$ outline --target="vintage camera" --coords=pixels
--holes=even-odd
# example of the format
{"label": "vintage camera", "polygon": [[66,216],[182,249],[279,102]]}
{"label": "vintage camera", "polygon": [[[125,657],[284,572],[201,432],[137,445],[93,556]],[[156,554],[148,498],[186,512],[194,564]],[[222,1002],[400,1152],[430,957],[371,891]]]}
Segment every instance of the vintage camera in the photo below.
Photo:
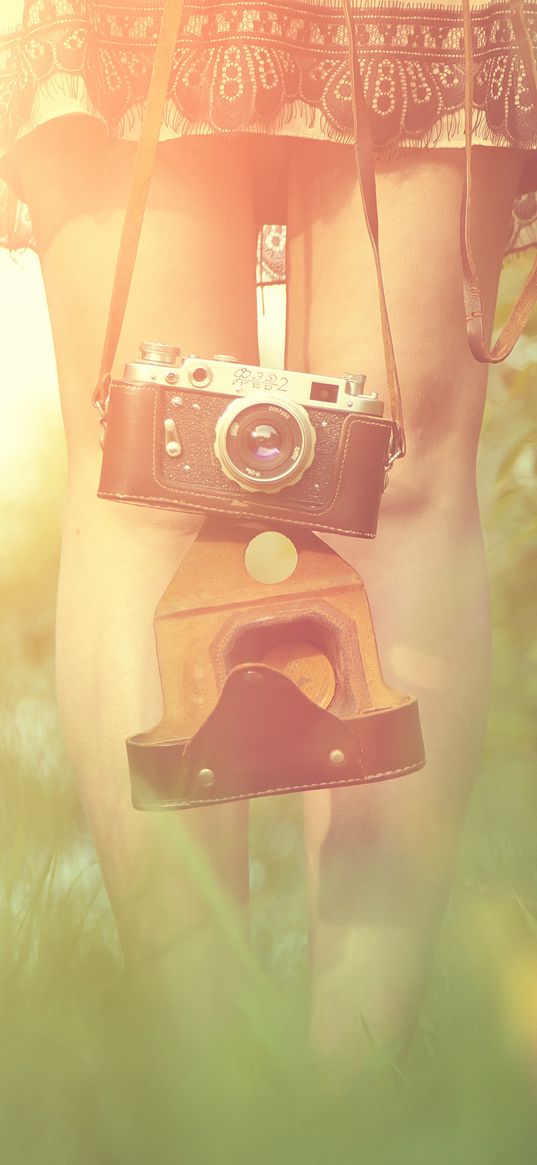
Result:
{"label": "vintage camera", "polygon": [[232,516],[240,521],[259,522],[367,537],[374,537],[385,479],[392,423],[383,417],[384,405],[375,392],[365,393],[365,375],[351,374],[338,378],[245,365],[226,355],[205,359],[190,355],[182,359],[180,349],[162,342],[141,344],[141,360],[126,364],[123,381],[111,381],[99,496],[142,505]]}

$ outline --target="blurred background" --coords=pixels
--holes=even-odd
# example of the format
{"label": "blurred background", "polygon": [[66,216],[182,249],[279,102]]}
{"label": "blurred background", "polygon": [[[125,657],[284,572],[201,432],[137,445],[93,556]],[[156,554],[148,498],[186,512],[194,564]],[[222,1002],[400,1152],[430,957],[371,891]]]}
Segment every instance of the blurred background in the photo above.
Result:
{"label": "blurred background", "polygon": [[[65,469],[53,352],[38,264],[33,253],[0,254],[0,296],[2,316],[1,533],[1,665],[0,1038],[0,1140],[5,1165],[110,1165],[211,1162],[382,1162],[534,1163],[537,1158],[537,770],[536,757],[537,643],[535,605],[537,589],[537,319],[520,342],[508,365],[492,369],[479,466],[480,495],[486,536],[494,621],[494,693],[486,747],[461,845],[458,868],[414,1048],[404,1073],[382,1059],[346,1095],[322,1095],[293,1037],[306,1000],[307,940],[300,805],[294,797],[259,800],[252,805],[251,885],[256,968],[251,987],[257,1034],[239,1049],[216,1047],[210,1056],[196,1056],[195,1046],[171,1047],[137,1005],[118,954],[113,925],[92,846],[83,823],[63,749],[54,698],[53,653],[54,613]],[[265,288],[260,303],[260,330],[265,364],[281,364],[284,311],[283,288]],[[497,320],[504,318],[529,262],[523,257],[506,265]]]}

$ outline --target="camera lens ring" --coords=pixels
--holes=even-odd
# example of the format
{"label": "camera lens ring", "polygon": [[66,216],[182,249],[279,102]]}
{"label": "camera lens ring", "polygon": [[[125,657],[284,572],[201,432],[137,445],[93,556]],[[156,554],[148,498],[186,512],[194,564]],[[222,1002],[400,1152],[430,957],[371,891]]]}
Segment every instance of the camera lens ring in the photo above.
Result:
{"label": "camera lens ring", "polygon": [[283,402],[263,393],[251,393],[247,398],[232,401],[220,416],[215,427],[214,453],[227,477],[246,490],[253,492],[276,492],[298,482],[313,461],[316,439],[315,430],[304,407],[287,399]]}

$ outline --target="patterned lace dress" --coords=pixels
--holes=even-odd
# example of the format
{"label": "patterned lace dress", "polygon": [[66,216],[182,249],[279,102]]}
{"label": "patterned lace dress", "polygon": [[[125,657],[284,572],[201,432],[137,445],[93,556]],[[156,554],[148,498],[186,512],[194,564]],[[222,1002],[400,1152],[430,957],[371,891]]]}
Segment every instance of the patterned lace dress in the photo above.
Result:
{"label": "patterned lace dress", "polygon": [[[243,5],[227,0],[186,0],[161,133],[162,139],[188,134],[252,132],[351,142],[352,132],[347,36],[341,0],[251,0]],[[138,134],[162,10],[162,0],[0,0],[0,150],[6,154],[14,141],[50,119],[76,113],[89,114],[104,122],[112,134],[132,140]],[[353,0],[354,18],[374,139],[379,157],[400,148],[462,147],[464,127],[464,38],[461,0],[427,3],[416,0]],[[511,17],[516,0],[472,1],[474,68],[474,142],[522,149],[528,152],[527,188],[516,202],[509,250],[519,250],[537,241],[537,164],[537,112],[533,107]],[[0,183],[0,230],[2,244],[14,247],[32,244],[29,215],[5,183]],[[537,43],[537,0],[517,0],[534,47]],[[284,237],[273,230],[273,242]]]}

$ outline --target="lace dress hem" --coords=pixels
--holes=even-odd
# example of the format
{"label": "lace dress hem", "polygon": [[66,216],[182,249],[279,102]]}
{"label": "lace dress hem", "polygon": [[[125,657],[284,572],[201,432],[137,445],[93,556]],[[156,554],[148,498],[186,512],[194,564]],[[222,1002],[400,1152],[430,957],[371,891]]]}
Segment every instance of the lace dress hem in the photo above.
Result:
{"label": "lace dress hem", "polygon": [[[227,0],[187,0],[173,65],[160,139],[192,134],[266,133],[348,143],[352,141],[352,117],[346,28],[339,0],[261,0],[256,4],[236,5]],[[137,139],[163,7],[157,0],[33,0],[6,0],[14,20],[0,34],[0,144],[8,161],[11,144],[51,118],[80,114],[96,117],[118,138]],[[464,145],[464,42],[460,0],[438,5],[377,0],[355,5],[356,34],[377,157],[386,158],[403,149],[460,148]],[[476,144],[520,149],[529,152],[525,191],[516,202],[508,251],[522,250],[537,243],[537,162],[537,112],[533,107],[513,27],[510,0],[472,4],[474,71],[474,110],[473,139]],[[0,233],[2,244],[14,247],[33,245],[29,215],[4,182],[0,184]],[[537,0],[523,3],[524,20],[533,45],[537,44]]]}

